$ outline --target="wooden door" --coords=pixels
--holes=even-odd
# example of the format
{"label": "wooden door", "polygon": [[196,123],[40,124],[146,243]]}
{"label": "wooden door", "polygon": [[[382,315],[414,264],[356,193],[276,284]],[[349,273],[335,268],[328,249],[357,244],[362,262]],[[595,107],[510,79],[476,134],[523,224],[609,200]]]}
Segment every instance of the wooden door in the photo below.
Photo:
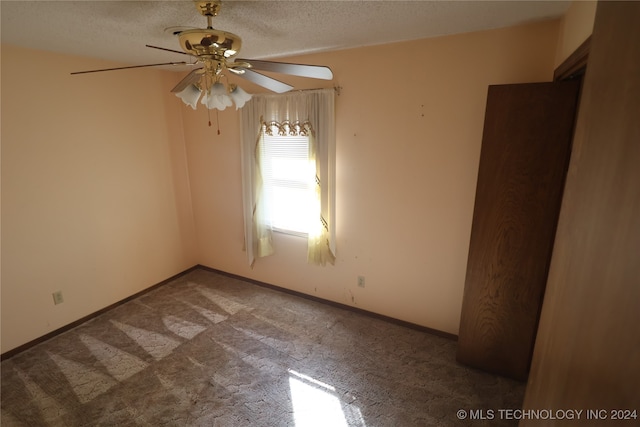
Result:
{"label": "wooden door", "polygon": [[576,155],[571,159],[548,282],[524,405],[524,409],[565,408],[598,409],[595,415],[582,414],[582,419],[553,421],[521,420],[520,427],[549,426],[638,426],[640,414],[640,210],[640,27],[640,2],[606,2],[597,4],[588,69],[585,77],[574,141]]}
{"label": "wooden door", "polygon": [[570,152],[579,85],[576,81],[490,86],[487,103],[461,319],[457,358],[459,362],[491,372],[523,380],[527,378],[552,249]]}

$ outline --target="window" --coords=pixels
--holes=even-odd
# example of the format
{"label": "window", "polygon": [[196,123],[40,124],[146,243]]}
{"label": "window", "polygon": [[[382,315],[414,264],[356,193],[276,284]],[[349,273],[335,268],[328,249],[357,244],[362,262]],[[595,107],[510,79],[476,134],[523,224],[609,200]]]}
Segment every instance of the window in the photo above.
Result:
{"label": "window", "polygon": [[272,233],[275,230],[307,237],[307,262],[317,265],[335,264],[335,149],[334,88],[277,94],[256,94],[241,110],[241,138],[243,187],[244,245],[249,265],[253,266],[256,259],[276,253]]}
{"label": "window", "polygon": [[261,164],[267,221],[276,231],[305,236],[309,231],[310,224],[315,218],[315,205],[313,196],[315,173],[315,165],[309,161],[309,137],[304,135],[278,135],[276,131],[271,135],[263,131],[263,138]]}

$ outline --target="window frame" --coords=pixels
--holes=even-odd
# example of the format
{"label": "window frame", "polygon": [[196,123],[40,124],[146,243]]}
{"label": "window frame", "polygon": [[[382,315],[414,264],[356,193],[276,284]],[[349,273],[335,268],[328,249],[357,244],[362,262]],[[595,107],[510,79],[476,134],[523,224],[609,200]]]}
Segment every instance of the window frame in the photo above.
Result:
{"label": "window frame", "polygon": [[[304,161],[309,163],[309,155],[310,133],[312,132],[311,125],[307,122],[302,123],[285,121],[281,124],[273,121],[269,123],[263,123],[261,131],[262,144],[261,148],[262,152],[262,156],[266,156],[269,150],[271,142],[277,142],[279,146],[275,149],[282,149],[287,144],[280,141],[275,141],[271,138],[305,138],[305,148]],[[308,238],[309,233],[308,226],[306,231],[290,228],[284,228],[282,223],[276,224],[273,220],[273,207],[270,205],[271,212],[269,212],[270,226],[273,231],[280,233],[299,237]],[[306,189],[309,197],[313,197],[314,187],[315,167],[313,173],[309,173],[306,184]],[[263,186],[262,190],[266,199],[267,189],[267,177],[264,168],[264,164],[267,158],[261,157],[262,166]],[[293,180],[293,182],[301,183],[300,187],[304,189],[305,179]],[[276,186],[272,185],[271,188],[296,188],[293,186],[289,187],[285,185]],[[311,222],[314,218],[310,216],[306,219]],[[283,158],[295,158],[296,156],[287,157],[283,155]],[[276,156],[269,156],[270,160]],[[272,174],[269,179],[273,180]]]}

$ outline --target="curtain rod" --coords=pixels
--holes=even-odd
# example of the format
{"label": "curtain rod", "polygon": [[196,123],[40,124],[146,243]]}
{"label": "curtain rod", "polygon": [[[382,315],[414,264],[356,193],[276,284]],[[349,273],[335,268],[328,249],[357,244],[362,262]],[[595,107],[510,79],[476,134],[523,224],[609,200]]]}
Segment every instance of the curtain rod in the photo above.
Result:
{"label": "curtain rod", "polygon": [[262,93],[256,93],[252,95],[256,96],[276,96],[299,92],[306,92],[324,90],[330,89],[334,89],[335,93],[339,96],[341,93],[342,87],[340,86],[335,86],[331,88],[322,88],[304,89],[300,89],[292,90],[287,92],[279,93],[272,93],[268,92]]}
{"label": "curtain rod", "polygon": [[[320,90],[331,89],[329,88],[315,88],[313,89],[299,89],[292,91],[295,92],[304,92],[311,91]],[[337,95],[339,96],[342,89],[342,87],[340,86],[334,86],[333,88]]]}

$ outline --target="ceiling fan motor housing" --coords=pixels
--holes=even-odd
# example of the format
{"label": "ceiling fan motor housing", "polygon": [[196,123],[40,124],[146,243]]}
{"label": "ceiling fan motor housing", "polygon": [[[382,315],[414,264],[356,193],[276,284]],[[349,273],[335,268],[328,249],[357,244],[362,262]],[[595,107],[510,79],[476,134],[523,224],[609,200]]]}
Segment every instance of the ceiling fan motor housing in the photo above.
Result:
{"label": "ceiling fan motor housing", "polygon": [[199,57],[216,59],[231,58],[235,56],[240,50],[242,42],[240,37],[232,33],[209,28],[207,29],[197,29],[182,31],[178,35],[181,46],[184,51],[195,56]]}

